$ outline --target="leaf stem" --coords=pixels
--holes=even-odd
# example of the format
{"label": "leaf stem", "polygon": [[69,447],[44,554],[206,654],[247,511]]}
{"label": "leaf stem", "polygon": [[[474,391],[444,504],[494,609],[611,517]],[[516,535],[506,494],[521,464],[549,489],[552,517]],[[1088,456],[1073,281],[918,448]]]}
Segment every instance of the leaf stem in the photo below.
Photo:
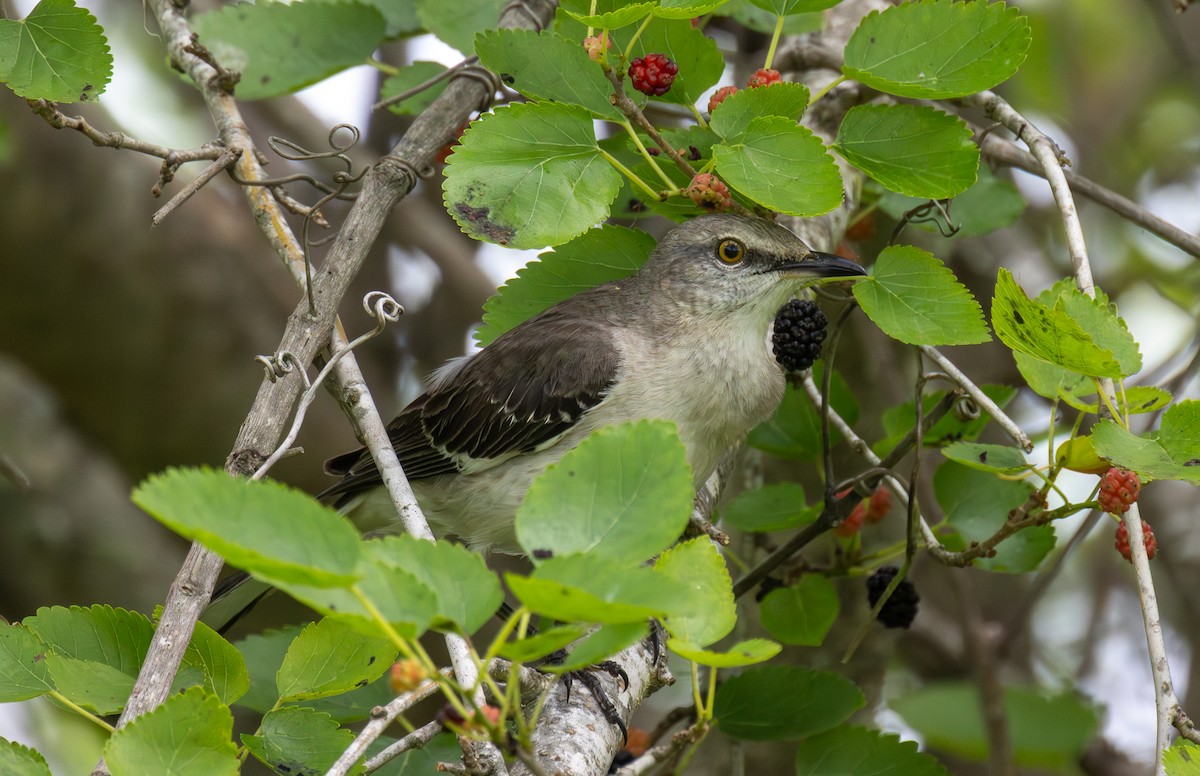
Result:
{"label": "leaf stem", "polygon": [[785,20],[785,16],[781,13],[777,18],[776,24],[768,50],[764,66],[765,69],[771,69],[782,33]]}
{"label": "leaf stem", "polygon": [[50,690],[47,694],[81,716],[93,722],[110,733],[115,731],[114,727],[103,719],[83,708],[66,697],[56,690]]}
{"label": "leaf stem", "polygon": [[657,160],[648,151],[637,135],[636,131],[628,119],[624,119],[621,124],[628,134],[639,152],[649,164],[666,186],[669,189],[675,189],[676,185],[665,173],[657,163]]}
{"label": "leaf stem", "polygon": [[841,75],[820,89],[811,96],[809,101],[809,105],[813,104],[830,92],[834,88],[847,80],[847,76]]}
{"label": "leaf stem", "polygon": [[631,38],[624,53],[624,59],[627,64],[634,46],[651,21],[655,17],[652,15],[648,15]]}
{"label": "leaf stem", "polygon": [[601,155],[620,172],[628,178],[632,183],[643,191],[650,197],[656,201],[661,200],[661,195],[647,184],[635,173],[627,168],[617,159],[603,149],[598,149]]}

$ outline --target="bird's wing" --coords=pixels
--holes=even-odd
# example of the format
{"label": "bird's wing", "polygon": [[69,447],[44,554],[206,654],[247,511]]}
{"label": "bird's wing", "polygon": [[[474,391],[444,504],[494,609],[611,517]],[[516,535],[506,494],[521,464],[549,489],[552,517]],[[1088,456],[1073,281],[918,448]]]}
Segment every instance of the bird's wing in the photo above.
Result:
{"label": "bird's wing", "polygon": [[[564,311],[550,310],[506,334],[444,376],[433,388],[406,407],[388,426],[389,435],[407,477],[415,479],[463,471],[482,471],[508,458],[551,445],[609,393],[620,366],[620,356],[607,326],[579,319]],[[343,477],[318,497],[360,492],[382,481],[370,453],[362,448],[326,461],[326,472]]]}

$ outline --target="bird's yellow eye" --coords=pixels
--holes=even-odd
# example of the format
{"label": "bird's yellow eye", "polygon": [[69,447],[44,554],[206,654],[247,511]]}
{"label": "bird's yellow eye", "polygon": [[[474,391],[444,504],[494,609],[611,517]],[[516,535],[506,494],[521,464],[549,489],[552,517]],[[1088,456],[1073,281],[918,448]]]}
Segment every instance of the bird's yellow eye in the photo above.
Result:
{"label": "bird's yellow eye", "polygon": [[719,243],[717,250],[717,254],[720,260],[725,263],[731,265],[739,263],[744,257],[745,253],[745,248],[743,244],[733,239],[725,239]]}

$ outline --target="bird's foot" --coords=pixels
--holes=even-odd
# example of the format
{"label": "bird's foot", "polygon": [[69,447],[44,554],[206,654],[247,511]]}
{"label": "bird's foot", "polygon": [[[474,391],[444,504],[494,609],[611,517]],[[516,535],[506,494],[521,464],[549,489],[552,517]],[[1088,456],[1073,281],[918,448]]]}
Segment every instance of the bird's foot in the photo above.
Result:
{"label": "bird's foot", "polygon": [[[576,680],[587,689],[595,700],[606,721],[616,726],[621,732],[623,742],[628,740],[628,730],[613,699],[595,672],[603,672],[617,679],[621,691],[629,687],[629,677],[623,668],[614,661],[606,660],[579,670],[569,671],[562,674],[562,679],[567,695],[568,702]],[[559,650],[546,658],[543,665],[552,665],[563,662],[568,654],[566,650]]]}

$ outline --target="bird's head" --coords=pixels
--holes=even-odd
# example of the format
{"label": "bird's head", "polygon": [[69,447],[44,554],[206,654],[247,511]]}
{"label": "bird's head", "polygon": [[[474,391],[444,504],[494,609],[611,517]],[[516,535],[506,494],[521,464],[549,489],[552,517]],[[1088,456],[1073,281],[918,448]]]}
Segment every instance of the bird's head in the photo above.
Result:
{"label": "bird's head", "polygon": [[659,289],[693,310],[716,312],[741,308],[753,308],[772,316],[798,290],[822,283],[866,276],[862,266],[841,257],[814,251],[787,229],[762,219],[725,214],[716,214],[693,219],[666,234],[649,258],[642,272]]}

